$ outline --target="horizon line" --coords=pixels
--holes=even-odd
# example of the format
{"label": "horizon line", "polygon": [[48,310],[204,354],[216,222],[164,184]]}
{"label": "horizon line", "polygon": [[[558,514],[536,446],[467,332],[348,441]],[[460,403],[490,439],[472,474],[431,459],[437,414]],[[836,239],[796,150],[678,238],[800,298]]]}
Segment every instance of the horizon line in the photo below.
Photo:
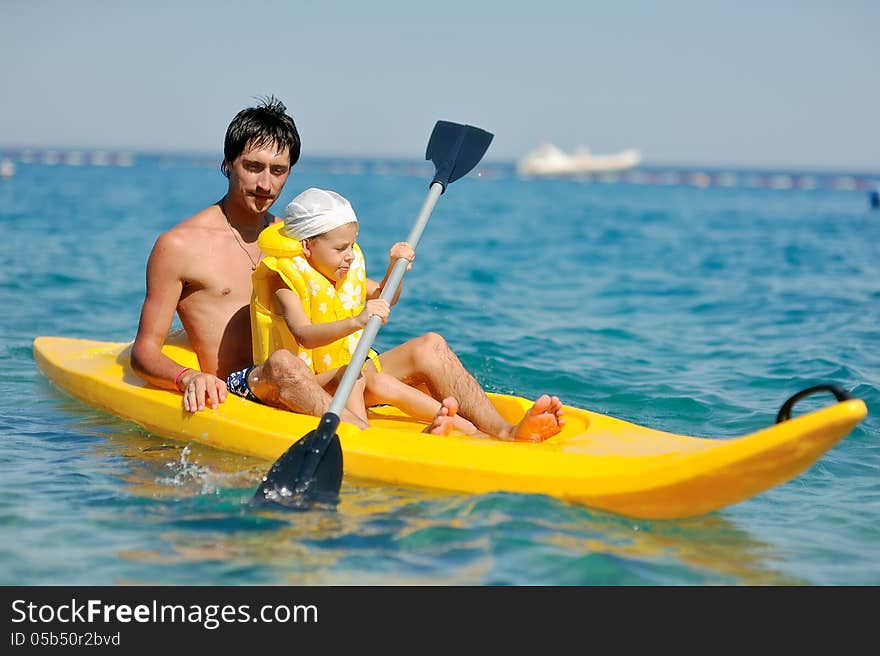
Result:
{"label": "horizon line", "polygon": [[[28,157],[53,153],[59,157],[58,161],[47,163],[64,165],[75,164],[91,165],[95,162],[81,161],[61,161],[62,154],[68,159],[91,155],[98,158],[115,155],[124,157],[141,156],[152,158],[166,157],[205,160],[217,158],[218,164],[222,157],[222,152],[213,153],[205,150],[191,149],[161,149],[130,147],[95,147],[45,146],[0,144],[0,158],[15,157],[23,163],[38,163],[43,164],[48,162],[27,162]],[[871,177],[880,177],[880,167],[874,170],[854,167],[837,167],[817,164],[747,163],[704,163],[663,159],[654,161],[644,160],[627,171],[650,171],[654,169],[672,169],[703,170],[715,172],[731,171],[764,173],[844,174]],[[413,156],[378,154],[365,155],[324,153],[302,154],[299,162],[311,160],[353,160],[391,161],[403,163],[427,163],[426,159]],[[496,158],[490,156],[483,159],[483,165],[494,166],[515,167],[518,159]],[[626,171],[606,172],[609,173],[623,173]]]}

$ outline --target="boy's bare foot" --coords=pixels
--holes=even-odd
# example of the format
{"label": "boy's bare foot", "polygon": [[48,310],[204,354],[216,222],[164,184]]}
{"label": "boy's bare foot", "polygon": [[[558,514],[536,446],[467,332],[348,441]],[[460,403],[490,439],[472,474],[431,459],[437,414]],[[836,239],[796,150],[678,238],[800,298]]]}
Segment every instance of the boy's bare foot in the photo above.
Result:
{"label": "boy's bare foot", "polygon": [[423,432],[435,435],[448,435],[453,429],[459,406],[458,402],[455,398],[450,396],[445,398],[441,403],[441,407],[431,423]]}
{"label": "boy's bare foot", "polygon": [[520,423],[514,428],[512,436],[514,440],[519,441],[541,442],[560,432],[565,422],[563,416],[562,403],[558,397],[545,394],[538,398],[532,408],[528,410]]}

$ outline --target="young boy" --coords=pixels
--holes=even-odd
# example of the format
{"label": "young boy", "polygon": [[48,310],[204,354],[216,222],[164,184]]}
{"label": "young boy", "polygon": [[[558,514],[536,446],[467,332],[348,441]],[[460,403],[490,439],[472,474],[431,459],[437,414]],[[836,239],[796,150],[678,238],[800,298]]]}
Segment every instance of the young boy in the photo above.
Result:
{"label": "young boy", "polygon": [[[266,255],[255,272],[251,313],[255,363],[263,362],[275,349],[284,348],[296,353],[314,371],[318,383],[331,393],[335,390],[371,315],[377,315],[386,323],[392,305],[396,303],[402,290],[399,286],[390,304],[379,296],[398,258],[413,260],[415,251],[405,242],[395,243],[390,250],[390,263],[381,283],[367,278],[363,254],[356,242],[359,224],[350,203],[334,191],[309,188],[287,205],[283,222],[269,226],[260,236],[259,245]],[[470,421],[457,414],[458,402],[452,396],[440,402],[416,388],[382,371],[378,354],[372,349],[363,369],[364,387],[352,391],[346,408],[366,423],[368,407],[382,403],[394,405],[414,418],[429,423],[428,432],[445,435],[455,429],[468,434],[482,434]]]}

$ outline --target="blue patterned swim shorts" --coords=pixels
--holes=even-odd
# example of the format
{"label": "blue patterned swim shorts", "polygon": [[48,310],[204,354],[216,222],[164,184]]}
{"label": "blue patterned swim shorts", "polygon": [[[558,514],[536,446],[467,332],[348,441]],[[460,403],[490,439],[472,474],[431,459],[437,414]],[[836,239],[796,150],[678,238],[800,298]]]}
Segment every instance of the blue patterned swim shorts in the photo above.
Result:
{"label": "blue patterned swim shorts", "polygon": [[253,365],[241,370],[233,372],[229,375],[226,382],[228,391],[246,399],[258,403],[262,403],[253,393],[250,388],[247,381],[250,373],[256,367]]}

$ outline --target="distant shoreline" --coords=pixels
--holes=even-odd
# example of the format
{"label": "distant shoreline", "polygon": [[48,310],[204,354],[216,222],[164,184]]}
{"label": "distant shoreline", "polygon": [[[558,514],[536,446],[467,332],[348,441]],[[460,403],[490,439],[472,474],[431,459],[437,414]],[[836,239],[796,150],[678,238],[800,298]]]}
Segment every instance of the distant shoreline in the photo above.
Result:
{"label": "distant shoreline", "polygon": [[[804,190],[821,189],[862,192],[876,189],[880,182],[880,172],[821,170],[805,167],[801,169],[780,167],[662,164],[642,164],[621,172],[566,175],[538,178],[586,183],[617,183],[673,186],[788,189]],[[219,168],[219,155],[185,152],[156,152],[118,149],[92,149],[0,147],[0,160],[9,160],[15,164],[47,166],[100,166],[123,167],[139,166]],[[299,170],[349,175],[373,174],[384,175],[425,176],[433,170],[430,163],[415,159],[384,157],[303,156],[298,165]],[[485,179],[518,178],[515,162],[487,161],[479,166],[478,176]],[[538,179],[525,176],[524,180]]]}

